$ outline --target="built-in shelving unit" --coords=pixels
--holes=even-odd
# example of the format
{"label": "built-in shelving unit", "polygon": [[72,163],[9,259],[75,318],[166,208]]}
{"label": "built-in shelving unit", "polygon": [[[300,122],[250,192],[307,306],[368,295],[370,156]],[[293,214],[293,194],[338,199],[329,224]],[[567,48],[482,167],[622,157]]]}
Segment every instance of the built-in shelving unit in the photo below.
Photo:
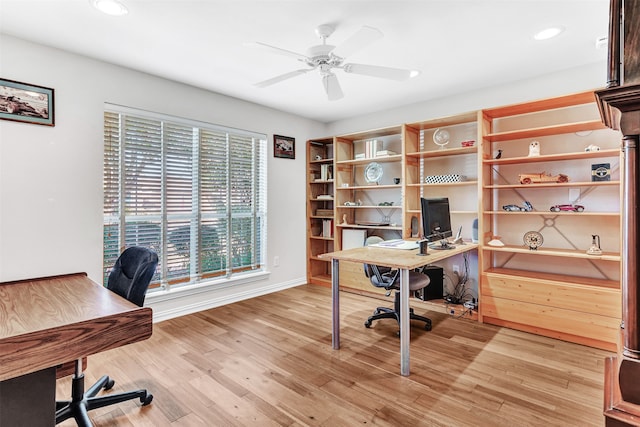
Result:
{"label": "built-in shelving unit", "polygon": [[[485,110],[482,114],[481,181],[481,229],[479,263],[481,272],[479,320],[606,349],[615,350],[620,320],[620,209],[621,199],[619,134],[605,128],[600,121],[593,93],[587,92],[557,98]],[[519,174],[568,175],[568,182],[520,183]],[[527,231],[539,232],[544,238],[543,245],[532,249],[522,239]],[[526,200],[534,207],[531,211],[507,212],[503,207],[512,204],[522,206]],[[551,211],[553,205],[584,205],[584,211]],[[593,177],[594,165],[606,165],[610,173],[605,177]],[[587,253],[594,239],[598,238],[601,254]],[[530,148],[531,143],[539,145],[539,152]],[[504,246],[488,244],[499,240]]]}
{"label": "built-in shelving unit", "polygon": [[[605,127],[601,122],[593,93],[587,92],[548,99],[495,108],[308,142],[308,264],[309,282],[330,286],[330,264],[317,255],[346,248],[344,236],[349,236],[348,244],[360,244],[368,236],[374,234],[386,238],[418,238],[422,236],[420,198],[449,198],[453,231],[461,229],[463,239],[480,241],[477,257],[445,263],[445,289],[452,286],[456,264],[468,266],[473,280],[477,280],[478,320],[615,351],[621,316],[621,183],[620,134]],[[375,293],[359,264],[340,262],[340,287],[362,293]],[[565,182],[521,182],[520,174],[567,175]],[[523,235],[530,231],[542,233],[544,243],[534,250],[524,244]],[[365,179],[365,172],[373,162],[382,174],[377,183]],[[551,210],[551,206],[573,204],[585,206],[581,212]],[[333,235],[323,237],[321,223],[329,217],[333,222]],[[525,201],[533,205],[531,210],[507,211],[505,205],[525,206]],[[601,253],[586,253],[592,243],[597,235]],[[332,170],[331,178],[317,180],[323,166]],[[441,301],[428,302],[435,310],[450,309]],[[439,131],[448,135],[448,144],[434,137]],[[536,140],[541,152],[530,151],[529,145]],[[497,238],[503,246],[489,245]]]}
{"label": "built-in shelving unit", "polygon": [[309,283],[324,285],[331,285],[331,269],[330,262],[317,256],[334,250],[334,183],[333,138],[325,138],[307,142],[306,158],[307,163],[307,279]]}

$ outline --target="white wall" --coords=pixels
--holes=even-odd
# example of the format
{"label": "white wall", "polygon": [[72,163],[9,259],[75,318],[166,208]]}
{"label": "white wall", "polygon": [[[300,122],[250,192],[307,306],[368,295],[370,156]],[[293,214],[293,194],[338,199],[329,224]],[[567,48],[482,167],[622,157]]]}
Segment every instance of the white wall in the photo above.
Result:
{"label": "white wall", "polygon": [[606,62],[602,61],[527,80],[518,80],[507,83],[497,84],[471,92],[456,94],[443,98],[410,105],[394,109],[333,122],[327,125],[326,135],[339,135],[407,123],[417,122],[435,118],[445,117],[466,112],[563,95],[601,88],[606,85]]}
{"label": "white wall", "polygon": [[[55,128],[0,120],[0,282],[82,271],[95,281],[102,281],[102,201],[103,111],[105,102],[123,105],[267,134],[269,147],[268,170],[268,263],[272,273],[267,277],[233,289],[218,286],[216,291],[200,294],[187,304],[203,308],[203,303],[224,294],[223,300],[228,302],[234,293],[249,297],[253,294],[302,283],[306,281],[305,210],[305,140],[325,133],[323,124],[236,99],[7,36],[0,35],[0,77],[52,88],[55,92]],[[273,133],[294,137],[296,141],[296,160],[273,158]],[[270,267],[274,256],[279,256],[280,267]]]}

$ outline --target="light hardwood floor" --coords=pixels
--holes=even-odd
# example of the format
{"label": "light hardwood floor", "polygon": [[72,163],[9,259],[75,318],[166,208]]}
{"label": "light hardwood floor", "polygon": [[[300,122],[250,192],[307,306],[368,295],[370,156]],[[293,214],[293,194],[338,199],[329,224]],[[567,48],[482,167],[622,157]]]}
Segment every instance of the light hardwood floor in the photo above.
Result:
{"label": "light hardwood floor", "polygon": [[[155,324],[152,339],[89,357],[86,374],[89,385],[105,372],[116,380],[115,392],[146,386],[154,395],[154,403],[141,409],[137,400],[93,411],[92,418],[97,426],[484,426],[603,426],[603,364],[608,352],[424,310],[419,302],[411,301],[417,312],[425,312],[433,321],[433,330],[428,332],[415,325],[411,332],[411,376],[399,376],[399,340],[396,336],[397,326],[392,320],[376,321],[370,330],[362,324],[377,305],[388,305],[383,301],[341,292],[341,348],[338,352],[331,349],[331,302],[329,289],[315,286],[303,286]],[[58,398],[66,397],[70,386],[69,378],[58,380]],[[73,426],[71,420],[61,426]]]}

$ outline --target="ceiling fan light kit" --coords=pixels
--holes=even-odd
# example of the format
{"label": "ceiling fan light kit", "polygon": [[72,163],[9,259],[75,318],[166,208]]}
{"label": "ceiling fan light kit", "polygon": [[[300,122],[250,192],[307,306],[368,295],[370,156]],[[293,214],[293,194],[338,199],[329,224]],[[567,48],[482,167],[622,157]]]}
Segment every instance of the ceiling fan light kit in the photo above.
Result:
{"label": "ceiling fan light kit", "polygon": [[330,101],[341,99],[344,95],[338,79],[332,70],[340,69],[347,73],[363,75],[398,81],[403,81],[418,75],[419,71],[372,65],[351,63],[344,63],[346,57],[383,37],[382,32],[376,28],[364,26],[337,47],[326,43],[327,38],[333,33],[334,27],[327,25],[319,25],[315,31],[322,41],[322,44],[313,46],[308,49],[305,55],[259,42],[253,45],[267,49],[275,53],[292,57],[306,64],[309,68],[292,71],[255,84],[255,86],[263,88],[314,70],[318,70],[321,76],[326,95]]}

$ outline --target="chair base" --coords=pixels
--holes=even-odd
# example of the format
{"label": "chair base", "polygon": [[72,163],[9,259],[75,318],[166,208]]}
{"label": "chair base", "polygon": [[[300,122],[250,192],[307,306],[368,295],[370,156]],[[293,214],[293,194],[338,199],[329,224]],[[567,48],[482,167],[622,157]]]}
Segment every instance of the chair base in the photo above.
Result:
{"label": "chair base", "polygon": [[84,393],[84,373],[78,376],[75,374],[72,380],[72,399],[67,401],[56,401],[56,425],[67,419],[74,418],[78,426],[83,427],[92,427],[92,423],[88,415],[88,411],[103,407],[134,399],[139,398],[143,407],[151,403],[153,396],[144,389],[133,391],[107,395],[105,396],[95,397],[98,392],[103,389],[108,390],[112,388],[115,382],[106,375],[102,377]]}
{"label": "chair base", "polygon": [[[370,328],[373,321],[383,319],[395,319],[400,326],[400,304],[399,291],[396,291],[394,298],[394,308],[380,307],[376,308],[372,316],[367,319],[364,324],[365,328]],[[425,322],[425,330],[430,331],[432,328],[432,322],[429,318],[415,314],[413,308],[409,308],[409,316],[410,320],[415,320]]]}

